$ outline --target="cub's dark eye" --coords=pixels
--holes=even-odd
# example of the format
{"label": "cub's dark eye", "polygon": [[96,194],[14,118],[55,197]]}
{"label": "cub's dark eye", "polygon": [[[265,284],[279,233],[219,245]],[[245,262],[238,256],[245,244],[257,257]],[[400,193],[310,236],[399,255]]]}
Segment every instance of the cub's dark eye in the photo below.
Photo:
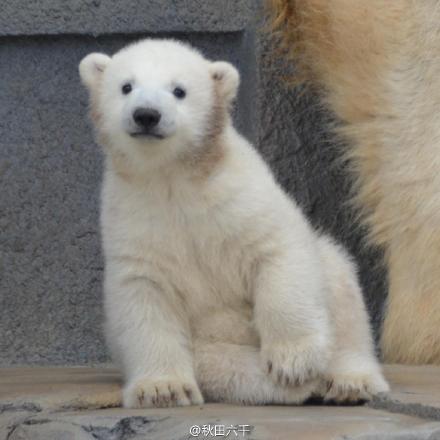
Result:
{"label": "cub's dark eye", "polygon": [[180,87],[176,87],[175,89],[174,87],[173,93],[176,98],[181,99],[185,98],[186,95],[186,91]]}
{"label": "cub's dark eye", "polygon": [[122,93],[125,95],[129,94],[132,90],[132,85],[129,83],[127,83],[123,85],[121,91],[122,89]]}

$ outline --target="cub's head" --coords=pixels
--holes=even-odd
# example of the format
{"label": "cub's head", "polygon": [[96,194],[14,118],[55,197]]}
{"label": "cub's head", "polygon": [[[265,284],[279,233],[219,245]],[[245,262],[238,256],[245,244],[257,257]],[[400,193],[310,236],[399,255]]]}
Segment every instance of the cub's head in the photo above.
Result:
{"label": "cub's head", "polygon": [[90,92],[92,118],[101,138],[110,149],[135,160],[146,160],[165,159],[201,149],[223,130],[228,121],[228,111],[231,103],[236,95],[239,82],[239,74],[231,64],[224,62],[212,62],[206,59],[198,52],[187,45],[173,40],[162,40],[148,39],[129,46],[112,56],[96,53],[89,54],[81,62],[79,68],[81,79]]}

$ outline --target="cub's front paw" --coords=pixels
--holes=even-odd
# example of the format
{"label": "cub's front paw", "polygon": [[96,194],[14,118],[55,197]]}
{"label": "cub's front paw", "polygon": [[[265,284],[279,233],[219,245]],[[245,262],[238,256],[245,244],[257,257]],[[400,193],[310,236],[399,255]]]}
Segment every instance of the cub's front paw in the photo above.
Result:
{"label": "cub's front paw", "polygon": [[261,358],[263,363],[263,367],[275,383],[284,386],[298,386],[317,378],[324,373],[328,364],[329,353],[319,345],[309,344],[282,343],[284,344],[274,344],[270,346],[263,346],[261,352]]}
{"label": "cub's front paw", "polygon": [[155,380],[147,377],[143,377],[128,383],[123,390],[123,405],[127,408],[147,408],[154,407],[158,408],[165,407],[197,405],[203,404],[203,398],[200,392],[199,388],[195,382],[189,382],[178,379],[163,379]]}
{"label": "cub's front paw", "polygon": [[326,391],[322,394],[324,397],[324,401],[328,402],[329,401],[337,403],[347,403],[352,404],[371,400],[376,395],[380,393],[385,393],[389,391],[389,386],[380,373],[368,373],[355,372],[351,373],[335,374],[326,380]]}

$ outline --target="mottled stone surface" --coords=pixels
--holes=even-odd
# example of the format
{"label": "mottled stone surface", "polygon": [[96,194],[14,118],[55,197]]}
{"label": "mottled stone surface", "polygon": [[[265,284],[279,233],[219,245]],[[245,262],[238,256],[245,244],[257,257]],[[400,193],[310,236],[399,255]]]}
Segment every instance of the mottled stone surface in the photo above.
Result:
{"label": "mottled stone surface", "polygon": [[[193,438],[216,438],[266,440],[311,440],[349,438],[356,438],[366,433],[370,435],[375,434],[377,439],[386,432],[396,434],[403,431],[423,432],[427,430],[426,421],[413,417],[379,411],[361,407],[345,408],[327,408],[250,407],[237,407],[211,404],[198,408],[185,408],[165,410],[132,410],[114,409],[91,412],[69,412],[35,415],[10,428],[9,440],[44,440],[48,439],[103,440],[143,439],[156,440],[177,440]],[[231,426],[236,427],[238,436],[232,429],[228,436],[204,435],[203,430],[206,425],[210,426],[212,431],[217,426],[224,427],[225,434]],[[191,427],[197,433],[201,431],[197,437],[191,435]],[[436,428],[440,430],[440,423],[436,423]],[[221,432],[224,428],[217,428]]]}
{"label": "mottled stone surface", "polygon": [[422,366],[418,367],[403,365],[394,365],[386,367],[385,371],[388,379],[392,385],[392,392],[388,395],[374,401],[370,403],[370,406],[378,409],[385,408],[390,411],[404,413],[410,415],[416,415],[438,420],[440,421],[440,368],[436,366]]}
{"label": "mottled stone surface", "polygon": [[368,406],[326,406],[322,405],[243,407],[231,405],[209,404],[194,407],[162,409],[130,410],[119,408],[121,379],[117,371],[109,367],[91,368],[12,368],[0,370],[0,440],[45,440],[50,439],[65,440],[121,440],[136,439],[165,440],[194,438],[189,430],[200,431],[199,438],[206,438],[202,431],[204,426],[226,431],[232,426],[236,428],[238,435],[232,430],[228,436],[216,436],[222,438],[243,438],[257,440],[297,440],[346,439],[435,440],[440,438],[440,367],[429,367],[385,366],[386,374],[391,383],[392,391],[388,396],[380,396]]}

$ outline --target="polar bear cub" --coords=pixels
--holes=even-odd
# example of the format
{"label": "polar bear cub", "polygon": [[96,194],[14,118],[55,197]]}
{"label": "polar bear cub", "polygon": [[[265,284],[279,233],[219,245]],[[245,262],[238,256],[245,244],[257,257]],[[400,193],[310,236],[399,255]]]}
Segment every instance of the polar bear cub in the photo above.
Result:
{"label": "polar bear cub", "polygon": [[204,400],[258,404],[296,404],[312,396],[322,396],[325,400],[358,401],[388,389],[375,356],[367,316],[353,263],[344,250],[329,238],[314,231],[297,205],[284,193],[255,149],[233,127],[229,113],[239,85],[239,73],[230,63],[209,61],[196,50],[178,41],[147,39],[124,48],[112,57],[97,52],[86,56],[79,67],[81,77],[90,94],[92,118],[105,153],[105,170],[102,191],[101,223],[105,264],[105,294],[106,334],[111,352],[124,373],[123,403],[127,407],[141,407],[201,404]]}

